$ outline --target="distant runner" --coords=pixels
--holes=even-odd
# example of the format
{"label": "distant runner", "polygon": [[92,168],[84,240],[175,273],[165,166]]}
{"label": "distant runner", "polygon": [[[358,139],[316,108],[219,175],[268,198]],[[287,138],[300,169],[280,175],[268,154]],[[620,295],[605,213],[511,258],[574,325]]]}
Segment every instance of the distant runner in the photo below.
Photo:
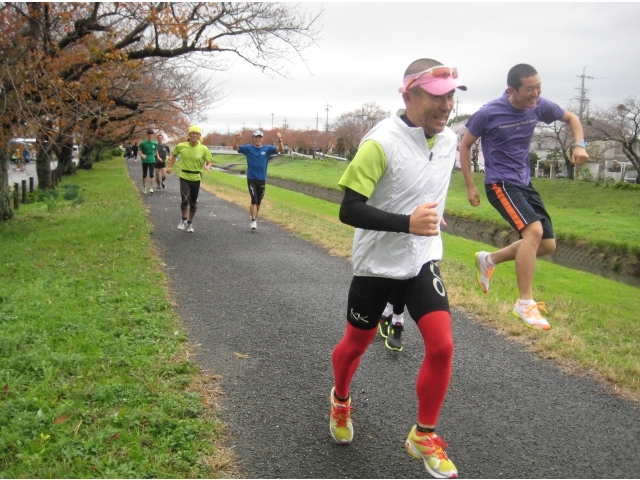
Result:
{"label": "distant runner", "polygon": [[147,129],[147,139],[142,141],[139,146],[139,149],[141,158],[143,175],[142,179],[143,193],[147,194],[146,183],[147,173],[149,178],[149,193],[153,195],[154,172],[156,161],[156,154],[158,143],[153,138],[154,133],[153,129]]}
{"label": "distant runner", "polygon": [[281,134],[277,132],[277,147],[270,145],[262,146],[263,132],[258,130],[253,133],[252,140],[252,144],[248,144],[239,146],[239,142],[242,132],[238,132],[234,135],[231,145],[233,149],[246,156],[247,163],[248,167],[247,172],[247,180],[251,201],[250,207],[251,229],[256,231],[257,227],[257,218],[261,203],[265,193],[267,172],[267,167],[270,157],[278,153],[283,153],[284,149]]}
{"label": "distant runner", "polygon": [[158,146],[157,151],[157,158],[155,168],[156,176],[156,184],[158,192],[159,190],[165,191],[165,186],[164,182],[166,179],[166,161],[170,154],[170,147],[162,142],[165,140],[162,134],[158,134],[157,137]]}
{"label": "distant runner", "polygon": [[[181,202],[180,206],[182,215],[182,219],[177,229],[194,232],[193,222],[196,212],[200,186],[201,171],[204,167],[209,174],[212,158],[210,150],[205,146],[200,143],[202,131],[199,126],[191,126],[188,130],[188,142],[184,142],[180,143],[174,148],[167,171],[168,175],[172,173],[172,167],[179,155],[181,159],[180,186]],[[188,214],[187,207],[189,208]]]}
{"label": "distant runner", "polygon": [[492,252],[480,251],[475,254],[478,284],[486,294],[489,290],[491,277],[496,265],[508,261],[514,261],[520,296],[511,313],[523,321],[527,327],[547,331],[552,327],[539,311],[546,311],[544,303],[533,300],[533,280],[536,264],[536,257],[550,254],[555,250],[556,244],[551,219],[538,193],[532,185],[530,179],[529,152],[531,139],[538,122],[552,123],[559,120],[568,124],[574,139],[572,161],[574,165],[581,165],[588,159],[581,124],[577,116],[554,103],[541,97],[541,81],[537,72],[531,65],[519,64],[509,70],[507,80],[508,88],[501,97],[484,105],[466,123],[467,130],[460,145],[460,161],[470,204],[475,207],[480,205],[479,193],[473,182],[471,171],[471,147],[480,136],[485,163],[485,189],[488,201],[520,235],[520,240],[498,251]]}

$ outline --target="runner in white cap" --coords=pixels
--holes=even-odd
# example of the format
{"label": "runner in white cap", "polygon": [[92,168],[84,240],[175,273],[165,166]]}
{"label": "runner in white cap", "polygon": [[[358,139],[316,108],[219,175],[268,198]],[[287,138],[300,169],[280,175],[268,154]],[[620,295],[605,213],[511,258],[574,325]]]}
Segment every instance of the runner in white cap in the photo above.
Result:
{"label": "runner in white cap", "polygon": [[265,194],[267,171],[267,167],[270,157],[278,153],[283,153],[284,149],[281,134],[277,132],[277,146],[269,145],[263,147],[263,132],[258,130],[253,133],[251,144],[239,146],[239,142],[242,132],[237,132],[232,139],[232,148],[240,153],[245,155],[247,162],[247,180],[249,192],[251,199],[250,210],[251,226],[251,230],[257,230],[257,216],[260,209],[261,202]]}

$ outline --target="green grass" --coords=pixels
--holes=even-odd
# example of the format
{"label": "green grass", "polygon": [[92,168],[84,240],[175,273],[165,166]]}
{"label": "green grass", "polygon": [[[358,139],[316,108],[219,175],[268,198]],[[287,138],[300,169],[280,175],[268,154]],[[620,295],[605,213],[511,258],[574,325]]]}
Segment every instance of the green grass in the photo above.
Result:
{"label": "green grass", "polygon": [[[151,242],[153,232],[137,192],[120,159],[97,162],[93,169],[65,179],[57,199],[21,206],[12,221],[0,223],[0,461],[0,478],[82,477],[155,478],[219,477],[233,474],[230,454],[217,446],[224,429],[215,415],[216,379],[199,374],[195,365],[188,360],[190,350],[180,321],[173,310],[168,285]],[[552,358],[571,370],[587,371],[609,381],[617,391],[640,399],[640,355],[638,351],[640,297],[635,288],[542,261],[536,272],[535,295],[547,304],[553,329],[543,333],[528,329],[508,314],[517,293],[513,264],[500,265],[493,278],[491,294],[483,295],[474,283],[473,252],[486,245],[444,235],[445,253],[442,270],[453,306],[505,332],[546,358]],[[308,240],[324,245],[333,254],[349,257],[353,229],[338,222],[337,205],[269,185],[261,214]],[[247,207],[246,180],[220,172],[204,176],[205,189]]]}
{"label": "green grass", "polygon": [[[330,159],[321,160],[319,159],[304,159],[299,157],[279,156],[270,161],[268,168],[269,176],[277,178],[286,179],[331,189],[338,189],[338,183],[344,171],[348,166],[347,162]],[[222,165],[226,163],[242,163],[243,165],[234,169],[244,171],[246,162],[244,155],[226,155],[214,155],[214,163],[217,165]]]}
{"label": "green grass", "polygon": [[[573,243],[584,241],[596,246],[614,249],[636,255],[640,255],[640,222],[638,216],[640,209],[640,190],[625,190],[606,187],[601,184],[587,182],[551,179],[534,179],[533,184],[540,194],[552,218],[556,235],[560,239]],[[447,198],[446,212],[462,217],[471,218],[499,225],[507,224],[493,207],[489,205],[484,192],[484,175],[474,174],[474,182],[480,192],[481,200],[481,207],[471,207],[468,201],[461,171],[455,171],[452,177],[451,185]]]}
{"label": "green grass", "polygon": [[[581,242],[633,255],[640,255],[640,223],[637,219],[640,211],[640,189],[617,189],[594,183],[551,179],[534,179],[533,184],[540,193],[552,218],[557,238],[573,243]],[[270,163],[268,172],[271,177],[291,180],[337,190],[339,180],[349,163],[334,160],[302,159],[282,156]],[[481,206],[474,208],[469,205],[461,171],[454,171],[447,199],[446,214],[494,224],[509,229],[508,225],[486,199],[484,191],[484,174],[474,174],[474,181],[481,194]],[[244,156],[230,155],[215,155],[214,160],[217,165],[233,162],[244,164]],[[245,169],[241,165],[238,170]]]}
{"label": "green grass", "polygon": [[[444,234],[445,256],[441,266],[453,307],[467,311],[471,316],[508,334],[544,357],[553,359],[571,371],[588,372],[611,383],[615,391],[624,393],[635,399],[640,399],[640,352],[637,347],[637,340],[640,336],[640,324],[637,320],[637,313],[640,309],[640,297],[638,289],[593,275],[545,262],[538,262],[534,287],[536,299],[546,302],[553,330],[543,333],[529,329],[511,315],[511,310],[518,293],[513,262],[500,265],[493,276],[491,293],[483,294],[475,282],[473,252],[483,249],[490,249],[488,245]],[[269,185],[260,212],[262,216],[283,226],[303,238],[325,246],[331,254],[350,257],[353,229],[340,223],[337,217],[339,206],[334,204]],[[226,199],[247,207],[246,180],[222,172],[212,172],[211,176],[204,176],[205,188]]]}
{"label": "green grass", "polygon": [[0,366],[0,476],[4,478],[31,478],[116,477],[120,478],[183,477],[218,477],[228,462],[226,453],[215,447],[223,427],[204,402],[213,401],[214,379],[199,375],[196,366],[188,360],[187,338],[169,299],[167,283],[150,240],[152,232],[139,196],[129,179],[121,159],[96,163],[93,169],[65,179],[65,192],[76,190],[85,200],[80,204],[59,194],[53,210],[44,202],[20,206],[14,220],[0,224]]}

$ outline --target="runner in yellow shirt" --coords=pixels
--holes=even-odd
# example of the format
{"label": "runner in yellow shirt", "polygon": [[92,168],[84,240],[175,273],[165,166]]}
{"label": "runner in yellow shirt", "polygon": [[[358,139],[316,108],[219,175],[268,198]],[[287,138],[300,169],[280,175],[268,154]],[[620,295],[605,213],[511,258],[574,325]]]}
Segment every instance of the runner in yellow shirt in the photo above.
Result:
{"label": "runner in yellow shirt", "polygon": [[[197,208],[197,202],[200,186],[201,172],[203,168],[209,173],[211,168],[212,156],[208,148],[200,143],[202,131],[199,126],[191,126],[188,131],[188,141],[180,143],[174,148],[167,170],[167,174],[172,174],[172,167],[176,161],[178,155],[180,155],[180,163],[181,167],[180,178],[180,187],[182,219],[177,229],[183,230],[186,229],[187,232],[195,232],[192,224]],[[188,216],[187,215],[187,207],[189,207]]]}

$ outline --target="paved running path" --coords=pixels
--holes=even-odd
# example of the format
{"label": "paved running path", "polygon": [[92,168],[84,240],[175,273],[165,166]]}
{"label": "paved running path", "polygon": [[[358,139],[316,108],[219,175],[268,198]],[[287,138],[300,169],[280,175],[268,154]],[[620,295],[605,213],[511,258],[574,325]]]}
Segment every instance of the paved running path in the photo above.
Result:
{"label": "paved running path", "polygon": [[[413,320],[407,322],[404,352],[388,352],[378,335],[365,355],[352,384],[355,436],[351,446],[336,445],[328,432],[329,391],[332,385],[331,352],[344,330],[347,292],[351,276],[349,263],[271,223],[259,220],[258,232],[250,232],[248,211],[201,190],[194,234],[179,231],[178,182],[175,175],[169,175],[167,191],[141,197],[154,227],[152,238],[162,258],[192,344],[197,344],[195,361],[207,372],[222,375],[221,419],[229,426],[228,446],[234,448],[243,477],[253,478],[400,478],[429,477],[421,463],[407,454],[402,444],[416,416],[415,380],[424,351]],[[640,410],[637,405],[613,396],[599,382],[563,375],[548,361],[542,360],[454,310],[453,323],[455,346],[453,377],[437,431],[451,444],[447,451],[463,477],[490,478],[640,478]],[[141,173],[140,162],[129,162],[130,171],[139,189]],[[239,359],[236,353],[250,356]]]}

